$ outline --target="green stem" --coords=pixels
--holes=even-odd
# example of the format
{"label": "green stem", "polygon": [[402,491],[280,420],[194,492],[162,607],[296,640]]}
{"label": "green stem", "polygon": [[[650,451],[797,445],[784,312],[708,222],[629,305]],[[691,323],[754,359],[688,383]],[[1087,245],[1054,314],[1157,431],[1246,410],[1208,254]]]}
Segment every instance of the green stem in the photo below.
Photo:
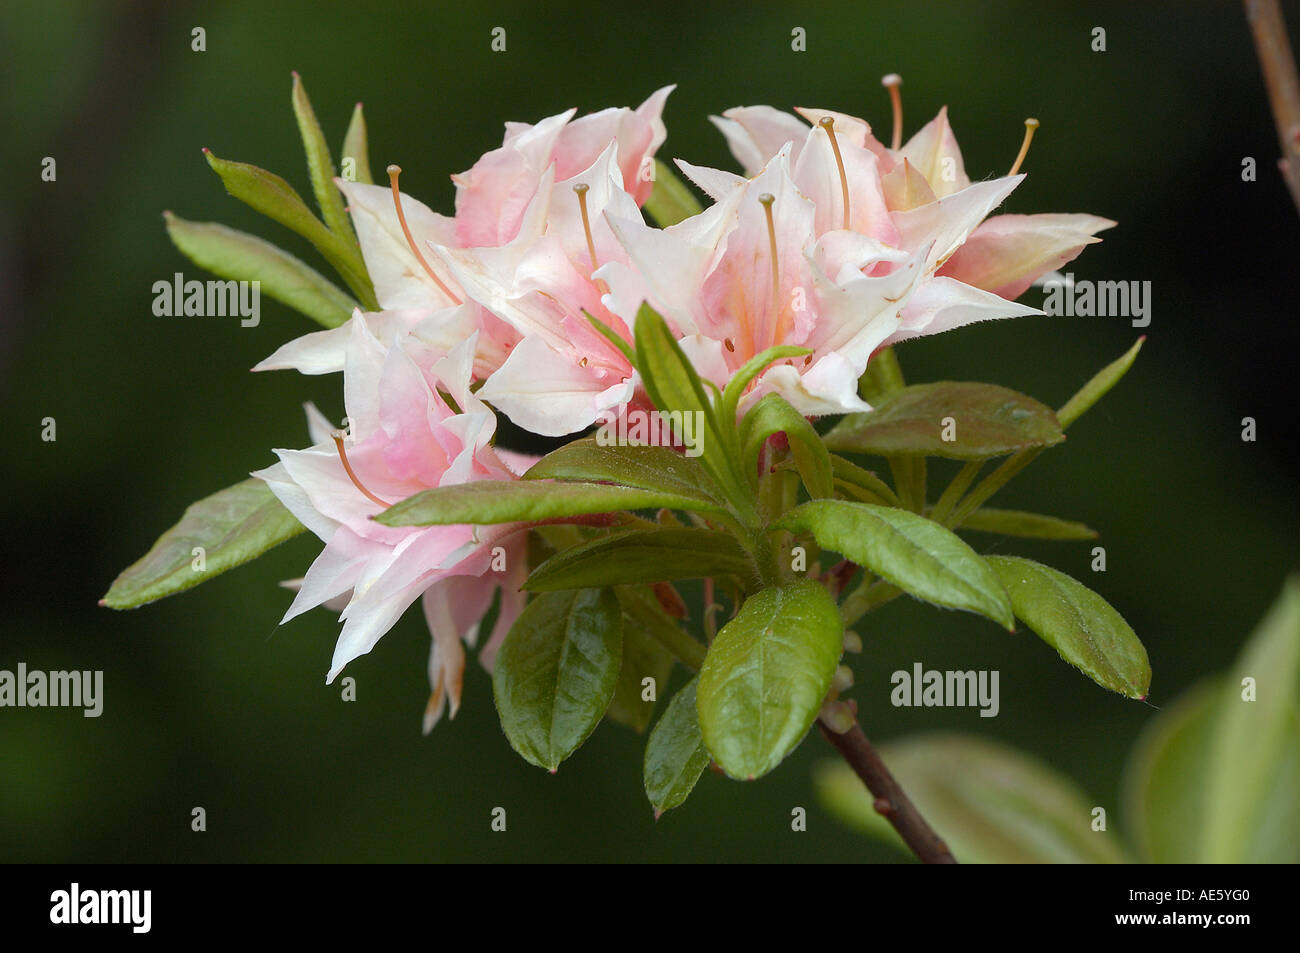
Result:
{"label": "green stem", "polygon": [[966,463],[961,470],[945,490],[929,514],[932,520],[941,523],[947,518],[983,467],[984,460],[974,460]]}
{"label": "green stem", "polygon": [[683,630],[662,612],[649,589],[642,587],[626,587],[621,590],[624,595],[624,609],[644,624],[649,635],[688,669],[697,672],[702,665],[708,649]]}
{"label": "green stem", "polygon": [[1041,447],[1018,452],[1009,458],[979,483],[956,508],[948,518],[945,525],[952,530],[959,527],[967,517],[981,506],[1041,453]]}
{"label": "green stem", "polygon": [[867,613],[902,595],[902,590],[883,580],[870,582],[866,579],[841,603],[840,612],[843,625],[847,628],[853,625]]}

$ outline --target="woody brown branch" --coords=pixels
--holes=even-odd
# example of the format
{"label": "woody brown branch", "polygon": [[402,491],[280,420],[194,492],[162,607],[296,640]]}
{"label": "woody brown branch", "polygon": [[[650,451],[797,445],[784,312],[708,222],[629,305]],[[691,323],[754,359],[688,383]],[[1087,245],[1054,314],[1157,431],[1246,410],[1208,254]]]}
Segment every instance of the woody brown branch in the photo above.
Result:
{"label": "woody brown branch", "polygon": [[1251,29],[1281,147],[1280,169],[1295,204],[1300,212],[1300,79],[1278,0],[1243,0],[1248,23]]}

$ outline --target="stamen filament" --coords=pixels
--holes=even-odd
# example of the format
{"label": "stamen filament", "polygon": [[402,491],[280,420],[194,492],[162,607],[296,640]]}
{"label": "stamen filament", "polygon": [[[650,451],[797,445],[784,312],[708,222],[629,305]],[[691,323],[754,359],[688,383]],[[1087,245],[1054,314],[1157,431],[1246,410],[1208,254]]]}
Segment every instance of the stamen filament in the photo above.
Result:
{"label": "stamen filament", "polygon": [[1008,174],[1009,176],[1017,174],[1029,150],[1035,132],[1040,124],[1037,119],[1032,117],[1025,120],[1025,132],[1019,152]]}
{"label": "stamen filament", "polygon": [[839,174],[843,200],[843,222],[842,227],[847,231],[850,227],[850,196],[845,167],[834,129],[834,119],[828,116],[822,118],[819,123],[827,132],[834,154]]}
{"label": "stamen filament", "polygon": [[769,238],[772,275],[772,295],[774,302],[780,298],[780,277],[777,244],[774,225],[773,208],[775,197],[769,193],[764,193],[758,196],[758,200],[764,207]]}
{"label": "stamen filament", "polygon": [[369,491],[361,482],[355,473],[348,459],[344,446],[344,435],[342,431],[335,431],[332,435],[341,461],[347,475],[360,492],[372,501],[386,508],[392,505]]}
{"label": "stamen filament", "polygon": [[881,79],[882,85],[889,89],[893,111],[893,126],[891,144],[891,149],[895,151],[901,149],[903,121],[901,97],[900,89],[902,82],[901,76],[892,72]]}
{"label": "stamen filament", "polygon": [[774,196],[769,193],[763,193],[757,199],[764,207],[769,238],[770,253],[772,268],[772,306],[775,310],[776,320],[771,343],[775,345],[785,338],[786,330],[785,324],[786,308],[781,296],[780,283],[780,271],[773,213]]}
{"label": "stamen filament", "polygon": [[389,176],[396,213],[402,230],[408,245],[419,262],[429,276],[442,291],[459,306],[462,302],[434,272],[416,244],[407,224],[400,200],[398,178],[402,170],[399,166],[394,164],[388,166],[386,171]]}
{"label": "stamen filament", "polygon": [[[590,187],[584,183],[577,183],[572,187],[578,198],[583,226],[588,249],[592,272],[598,268],[598,263],[594,239],[590,224],[586,198]],[[608,287],[603,280],[597,279],[595,282],[602,293],[608,293]]]}

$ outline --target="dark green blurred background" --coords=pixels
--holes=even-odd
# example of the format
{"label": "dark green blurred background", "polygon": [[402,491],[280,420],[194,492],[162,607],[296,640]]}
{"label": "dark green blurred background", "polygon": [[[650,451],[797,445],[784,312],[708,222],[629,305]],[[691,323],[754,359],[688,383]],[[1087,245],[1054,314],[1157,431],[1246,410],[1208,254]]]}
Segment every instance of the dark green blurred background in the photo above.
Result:
{"label": "dark green blurred background", "polygon": [[[302,574],[320,545],[307,535],[192,592],[127,614],[96,608],[96,599],[190,503],[273,461],[269,448],[306,445],[302,400],[341,417],[340,380],[246,371],[309,322],[268,300],[257,329],[233,319],[153,317],[151,284],[177,271],[203,278],[166,240],[161,211],[253,230],[317,262],[306,246],[227,196],[198,150],[267,166],[310,192],[289,104],[290,70],[299,70],[336,151],[354,101],[365,101],[373,164],[402,163],[404,190],[450,213],[450,175],[499,142],[505,120],[533,121],[572,106],[632,105],[672,81],[665,155],[731,168],[729,152],[705,116],[738,104],[829,106],[889,126],[882,73],[901,72],[909,134],[946,102],[973,178],[1006,172],[1029,114],[1043,122],[1009,212],[1088,211],[1121,221],[1072,266],[1077,277],[1153,281],[1150,339],[1130,376],[996,502],[1084,520],[1102,530],[1109,572],[1093,576],[1086,543],[1013,545],[972,536],[978,546],[1045,559],[1092,584],[1124,613],[1147,645],[1155,674],[1150,702],[1160,707],[1203,674],[1225,667],[1298,560],[1294,470],[1299,222],[1274,168],[1278,147],[1240,5],[1228,3],[898,3],[571,5],[559,3],[99,3],[6,3],[0,13],[0,172],[4,561],[0,667],[104,669],[106,706],[99,720],[72,710],[0,709],[0,861],[428,860],[896,860],[894,852],[846,833],[813,802],[808,767],[831,749],[813,736],[771,777],[743,786],[707,773],[687,805],[654,824],[639,781],[643,738],[607,724],[552,778],[511,752],[497,724],[488,676],[471,665],[461,715],[421,738],[429,637],[416,611],[351,667],[360,700],[347,704],[323,681],[338,625],[325,610],[275,629],[290,597],[275,582]],[[1095,687],[1027,631],[1011,637],[981,619],[898,601],[860,627],[868,650],[854,661],[864,726],[877,740],[935,726],[985,733],[1037,753],[1115,811],[1124,754],[1155,711]],[[904,346],[899,355],[911,380],[983,378],[1057,404],[1140,334],[1121,319],[1036,318],[977,327]],[[1001,715],[889,707],[889,672],[911,665],[1001,670]],[[509,832],[489,832],[489,811],[506,806]],[[809,809],[808,832],[790,832],[791,807]],[[508,52],[489,52],[490,29],[507,28]],[[1258,442],[1241,442],[1241,417],[1258,419]],[[206,808],[208,832],[190,832],[190,809]],[[792,27],[807,29],[808,52],[790,52]],[[1259,182],[1241,181],[1242,157],[1257,158]],[[45,155],[57,158],[57,183],[39,181]],[[190,51],[191,27],[206,28],[207,52]],[[44,416],[57,418],[57,443],[39,439]],[[1090,51],[1092,27],[1107,29],[1107,52]]]}

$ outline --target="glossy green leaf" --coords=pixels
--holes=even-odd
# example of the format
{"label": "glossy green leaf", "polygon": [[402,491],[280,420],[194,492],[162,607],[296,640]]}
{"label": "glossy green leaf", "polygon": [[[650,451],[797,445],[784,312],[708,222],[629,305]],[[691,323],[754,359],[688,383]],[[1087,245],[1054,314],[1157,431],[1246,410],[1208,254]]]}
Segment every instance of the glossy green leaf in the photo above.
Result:
{"label": "glossy green leaf", "polygon": [[353,180],[365,184],[374,184],[369,159],[368,138],[362,103],[357,103],[352,114],[343,144],[341,162],[346,164],[350,159],[353,165]]}
{"label": "glossy green leaf", "polygon": [[1142,336],[1124,355],[1101,370],[1091,379],[1057,411],[1057,418],[1063,430],[1067,428],[1119,382],[1133,364],[1146,338]]}
{"label": "glossy green leaf", "polygon": [[697,715],[697,676],[674,695],[650,735],[646,746],[643,769],[645,790],[657,816],[685,802],[711,758],[703,741]]}
{"label": "glossy green leaf", "polygon": [[879,402],[871,412],[847,416],[825,436],[826,446],[832,450],[895,456],[934,456],[953,459],[979,459],[993,457],[1031,448],[1052,446],[1065,438],[1053,410],[1031,398],[996,385],[970,382],[938,382],[907,387]]}
{"label": "glossy green leaf", "polygon": [[1029,512],[984,508],[974,512],[964,520],[961,528],[1024,538],[1067,540],[1095,539],[1098,535],[1096,531],[1082,523]]}
{"label": "glossy green leaf", "polygon": [[260,283],[260,292],[281,302],[328,328],[337,327],[349,318],[357,303],[325,277],[292,255],[257,237],[219,224],[190,222],[164,211],[165,224],[170,238],[179,250],[197,264],[223,278]]}
{"label": "glossy green leaf", "polygon": [[1210,807],[1200,828],[1202,857],[1207,861],[1227,863],[1300,862],[1300,575],[1289,578],[1280,597],[1250,638],[1229,675],[1227,687],[1214,721],[1213,738],[1209,751],[1206,796]]}
{"label": "glossy green leaf", "polygon": [[[1098,803],[1053,768],[1014,748],[981,737],[950,734],[926,734],[880,745],[881,756],[921,814],[944,839],[959,863],[1119,863],[1127,860],[1114,832],[1092,830],[1092,809]],[[892,826],[875,811],[872,796],[847,763],[826,761],[816,768],[813,781],[820,802],[834,815],[848,826],[909,852]]]}
{"label": "glossy green leaf", "polygon": [[[303,531],[304,527],[277,499],[263,480],[248,479],[188,506],[181,520],[157,540],[148,553],[118,576],[100,604],[116,609],[130,609],[181,592],[254,558]],[[194,568],[199,561],[194,548],[203,548],[202,572]]]}
{"label": "glossy green leaf", "polygon": [[282,178],[270,172],[252,165],[218,158],[209,150],[203,150],[208,162],[221,179],[229,194],[310,241],[336,270],[367,310],[378,310],[378,304],[358,246],[331,231],[314,215],[291,185]]}
{"label": "glossy green leaf", "polygon": [[831,497],[834,489],[831,461],[822,440],[807,419],[778,394],[769,394],[758,401],[742,421],[742,438],[745,472],[754,472],[764,443],[775,433],[784,432],[789,442],[791,454],[810,496],[817,498]]}
{"label": "glossy green leaf", "polygon": [[993,571],[979,555],[951,531],[925,518],[901,509],[839,500],[819,500],[797,507],[776,523],[776,527],[796,532],[811,532],[821,547],[838,552],[919,599],[941,606],[979,613],[1012,630],[1014,622],[1011,603]]}
{"label": "glossy green leaf", "polygon": [[309,176],[317,202],[327,227],[335,234],[355,243],[356,239],[340,193],[334,182],[335,170],[329,148],[300,77],[294,71],[291,101],[307,159]]}
{"label": "glossy green leaf", "polygon": [[524,584],[525,590],[550,591],[585,587],[640,584],[715,576],[734,576],[750,582],[755,571],[751,560],[731,535],[711,530],[686,527],[655,527],[612,533],[561,551],[535,568]]}
{"label": "glossy green leaf", "polygon": [[819,584],[806,580],[789,585],[760,590],[745,601],[739,613],[718,632],[710,647],[699,677],[697,712],[705,746],[728,775],[740,779],[754,779],[771,771],[798,745],[814,721],[825,698],[842,651],[843,629],[835,602]]}
{"label": "glossy green leaf", "polygon": [[515,750],[530,763],[553,771],[587,739],[609,707],[620,672],[622,637],[622,612],[611,590],[580,590],[536,596],[526,607],[511,628],[494,662],[493,683],[496,704],[504,733]]}
{"label": "glossy green leaf", "polygon": [[[623,642],[621,666],[615,691],[605,717],[631,728],[638,733],[643,733],[648,726],[659,694],[666,689],[673,664],[673,657],[660,643],[642,629],[625,611],[623,623]],[[646,698],[650,694],[645,679],[653,679],[653,696]]]}
{"label": "glossy green leaf", "polygon": [[523,522],[638,509],[678,508],[708,512],[717,506],[703,504],[699,497],[630,487],[576,482],[509,481],[485,480],[428,489],[395,504],[374,517],[376,521],[387,526],[477,524]]}
{"label": "glossy green leaf", "polygon": [[645,209],[660,227],[664,228],[678,223],[701,212],[702,208],[699,202],[670,166],[659,159],[654,159],[655,183],[650,196],[644,205]]}
{"label": "glossy green leaf", "polygon": [[541,479],[610,483],[669,493],[696,499],[703,507],[725,508],[722,493],[697,459],[666,447],[654,446],[602,446],[593,436],[568,443],[542,458],[524,476],[524,480]]}
{"label": "glossy green leaf", "polygon": [[1104,687],[1131,698],[1144,699],[1150,690],[1151,670],[1145,648],[1122,616],[1101,597],[1068,575],[1034,561],[1018,557],[991,556],[986,558],[1009,595],[1015,615],[1057,651],[1065,660]]}

